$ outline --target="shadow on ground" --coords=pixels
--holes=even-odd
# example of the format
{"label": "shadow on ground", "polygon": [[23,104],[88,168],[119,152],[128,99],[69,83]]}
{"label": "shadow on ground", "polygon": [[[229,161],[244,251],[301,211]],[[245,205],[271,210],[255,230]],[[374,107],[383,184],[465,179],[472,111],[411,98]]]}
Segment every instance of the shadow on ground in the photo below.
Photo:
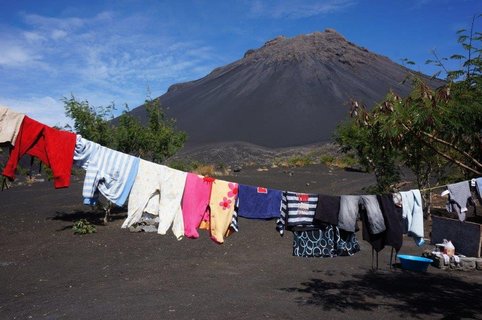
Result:
{"label": "shadow on ground", "polygon": [[[382,308],[395,312],[399,312],[401,316],[414,317],[422,317],[432,315],[442,315],[443,319],[478,318],[482,310],[482,286],[477,283],[471,283],[450,275],[432,274],[423,274],[399,271],[386,274],[370,271],[363,275],[355,275],[352,279],[338,282],[332,282],[321,279],[312,279],[308,282],[303,283],[297,288],[287,288],[281,289],[289,292],[301,294],[295,301],[301,305],[316,305],[327,311],[335,311],[344,312],[349,310],[372,311]],[[333,274],[325,274],[329,277]]]}
{"label": "shadow on ground", "polygon": [[[94,210],[88,210],[84,211],[82,210],[78,210],[73,212],[61,212],[57,211],[55,216],[49,219],[53,220],[57,220],[71,222],[77,221],[81,219],[85,219],[90,223],[96,225],[105,225],[104,221],[105,213],[104,211]],[[125,211],[113,210],[109,216],[109,221],[113,221],[127,218],[126,217]]]}

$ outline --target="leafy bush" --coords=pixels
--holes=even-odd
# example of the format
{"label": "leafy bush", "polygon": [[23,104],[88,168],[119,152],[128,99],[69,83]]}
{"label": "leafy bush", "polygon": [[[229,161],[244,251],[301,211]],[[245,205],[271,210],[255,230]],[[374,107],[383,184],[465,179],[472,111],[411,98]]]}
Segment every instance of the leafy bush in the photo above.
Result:
{"label": "leafy bush", "polygon": [[314,163],[314,159],[309,155],[296,155],[287,159],[287,163],[289,167],[303,167]]}
{"label": "leafy bush", "polygon": [[334,156],[335,155],[324,155],[320,157],[320,163],[330,166],[340,168],[352,168],[358,164],[358,162],[354,154],[350,153],[347,154]]}
{"label": "leafy bush", "polygon": [[186,133],[175,129],[175,121],[172,119],[166,119],[163,109],[160,104],[159,100],[153,100],[149,99],[145,101],[145,105],[148,115],[148,120],[145,126],[141,123],[139,119],[130,114],[127,105],[119,117],[115,120],[113,113],[116,109],[115,105],[110,105],[106,107],[94,107],[90,105],[88,101],[78,101],[73,95],[71,98],[63,100],[67,116],[74,121],[73,130],[87,139],[98,143],[104,146],[151,161],[158,163],[162,162],[176,153],[184,144],[187,138]]}
{"label": "leafy bush", "polygon": [[212,177],[216,175],[215,165],[198,165],[194,170],[193,172],[198,174],[204,176]]}
{"label": "leafy bush", "polygon": [[114,126],[108,121],[114,118],[113,113],[116,109],[114,105],[110,105],[107,107],[92,107],[87,100],[79,101],[72,95],[69,99],[65,98],[63,99],[66,116],[75,121],[74,122],[73,128],[66,128],[68,129],[72,129],[77,133],[81,135],[86,139],[93,141],[105,146],[110,147],[113,145],[114,137]]}
{"label": "leafy bush", "polygon": [[96,232],[96,230],[95,226],[90,224],[86,219],[81,219],[78,221],[74,222],[72,229],[74,232],[74,234],[81,234],[79,235],[87,234],[91,234]]}
{"label": "leafy bush", "polygon": [[320,161],[321,163],[326,165],[330,165],[334,162],[335,158],[334,156],[330,155],[324,155],[320,157]]}
{"label": "leafy bush", "polygon": [[194,172],[194,171],[199,165],[200,164],[194,161],[184,160],[169,160],[168,164],[171,168],[187,172]]}
{"label": "leafy bush", "polygon": [[419,188],[428,188],[433,182],[443,181],[447,173],[452,174],[458,170],[465,178],[482,175],[482,58],[480,46],[482,39],[482,33],[473,31],[475,16],[470,31],[460,29],[458,41],[466,52],[466,55],[453,55],[450,59],[463,61],[459,70],[448,71],[443,64],[446,59],[436,59],[435,64],[444,68],[447,75],[447,84],[434,90],[429,87],[420,79],[412,74],[412,92],[408,97],[402,98],[391,92],[387,94],[385,100],[378,104],[370,111],[364,106],[355,101],[352,102],[351,120],[339,126],[336,133],[336,139],[345,152],[354,152],[362,165],[376,174],[378,191],[393,191],[400,178],[398,165],[402,164],[412,170],[416,177]]}

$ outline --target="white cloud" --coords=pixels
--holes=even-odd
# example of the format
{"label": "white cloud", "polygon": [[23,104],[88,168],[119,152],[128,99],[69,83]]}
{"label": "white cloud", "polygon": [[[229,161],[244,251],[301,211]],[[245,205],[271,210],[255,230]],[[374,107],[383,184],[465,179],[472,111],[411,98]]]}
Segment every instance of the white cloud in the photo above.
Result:
{"label": "white cloud", "polygon": [[0,66],[10,67],[14,67],[21,66],[26,63],[28,63],[33,60],[35,60],[35,58],[29,51],[22,47],[14,44],[10,45],[4,43],[0,45],[0,53],[1,51],[0,60]]}
{"label": "white cloud", "polygon": [[59,40],[65,38],[68,34],[67,32],[63,30],[56,29],[51,32],[51,38],[55,40]]}
{"label": "white cloud", "polygon": [[36,32],[26,31],[28,32],[24,32],[23,35],[27,42],[31,43],[35,43],[46,40],[43,36]]}
{"label": "white cloud", "polygon": [[68,29],[75,29],[80,27],[84,25],[88,20],[75,17],[63,18],[47,17],[35,14],[24,14],[24,20],[26,23],[35,27],[38,29],[49,29],[53,28]]}
{"label": "white cloud", "polygon": [[253,17],[266,17],[278,19],[280,18],[297,19],[331,13],[340,11],[355,4],[356,0],[335,0],[313,1],[314,0],[306,1],[294,1],[286,0],[276,1],[270,0],[266,1],[256,0],[252,2],[251,1],[250,12]]}
{"label": "white cloud", "polygon": [[38,97],[32,97],[24,99],[16,99],[0,97],[0,104],[9,108],[17,112],[21,112],[38,121],[47,125],[53,126],[57,125],[62,126],[70,122],[65,115],[63,104],[60,100],[57,100],[49,96],[40,96]]}
{"label": "white cloud", "polygon": [[[102,12],[92,17],[47,17],[34,14],[23,14],[23,20],[28,27],[0,31],[0,101],[13,107],[25,109],[32,113],[32,117],[51,125],[65,120],[62,103],[54,97],[68,96],[72,93],[97,105],[107,105],[114,101],[118,104],[128,103],[132,108],[145,101],[148,85],[154,97],[159,95],[173,83],[199,78],[216,66],[219,59],[212,48],[199,42],[174,41],[163,33],[158,21],[134,14],[127,17],[119,16],[112,12]],[[16,92],[2,88],[1,83],[17,84]]]}

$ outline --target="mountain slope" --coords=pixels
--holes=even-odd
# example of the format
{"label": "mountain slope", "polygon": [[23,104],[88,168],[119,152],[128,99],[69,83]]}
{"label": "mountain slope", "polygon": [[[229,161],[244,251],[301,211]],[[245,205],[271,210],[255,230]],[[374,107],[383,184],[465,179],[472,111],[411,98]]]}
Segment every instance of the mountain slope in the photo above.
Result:
{"label": "mountain slope", "polygon": [[[211,143],[240,141],[268,147],[280,147],[304,145],[330,140],[337,124],[348,117],[349,101],[353,98],[364,102],[369,106],[383,98],[390,88],[400,95],[406,95],[410,89],[409,83],[400,84],[410,71],[383,56],[375,54],[348,41],[334,30],[328,29],[324,32],[318,32],[291,38],[277,37],[256,50],[248,50],[243,58],[230,64],[216,69],[201,79],[171,86],[166,94],[159,97],[169,116],[176,118],[178,127],[189,134],[189,145],[201,145]],[[144,107],[140,106],[132,111],[135,115],[145,120],[146,114]],[[442,85],[441,81],[432,81],[432,85]]]}

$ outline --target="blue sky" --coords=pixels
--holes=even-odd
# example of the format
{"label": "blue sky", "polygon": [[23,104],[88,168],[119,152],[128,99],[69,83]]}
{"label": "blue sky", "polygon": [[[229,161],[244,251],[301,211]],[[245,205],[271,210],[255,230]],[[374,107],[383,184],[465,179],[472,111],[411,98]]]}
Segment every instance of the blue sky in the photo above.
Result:
{"label": "blue sky", "polygon": [[[182,1],[144,1],[126,0],[98,1],[44,0],[0,0],[0,103],[50,125],[67,123],[61,99],[72,94],[96,106],[114,103],[121,108],[126,103],[131,109],[141,104],[149,93],[153,98],[163,94],[171,84],[200,78],[215,68],[241,58],[246,50],[260,47],[268,40],[280,35],[291,36],[334,28],[349,40],[374,52],[387,56],[397,63],[404,57],[418,63],[413,69],[432,74],[435,68],[424,65],[425,60],[431,58],[431,50],[435,49],[441,57],[460,52],[455,33],[458,29],[468,28],[473,15],[482,13],[482,0],[413,0],[397,1],[325,0],[315,1],[299,0]],[[475,24],[481,32],[482,18]]]}

